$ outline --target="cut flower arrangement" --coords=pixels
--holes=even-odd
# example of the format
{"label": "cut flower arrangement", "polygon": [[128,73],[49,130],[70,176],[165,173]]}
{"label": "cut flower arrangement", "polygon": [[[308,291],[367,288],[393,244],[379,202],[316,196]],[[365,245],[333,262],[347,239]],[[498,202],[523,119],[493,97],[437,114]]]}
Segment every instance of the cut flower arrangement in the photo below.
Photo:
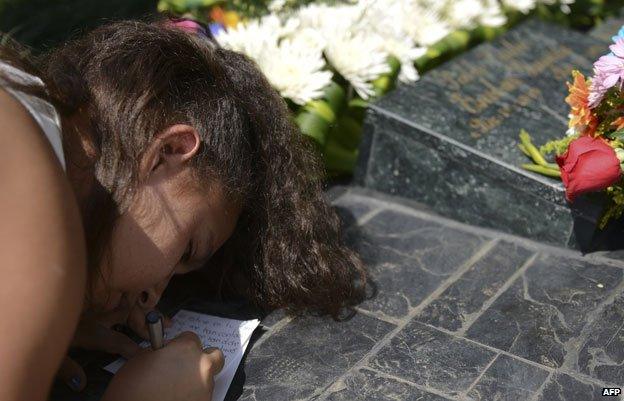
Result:
{"label": "cut flower arrangement", "polygon": [[350,174],[356,163],[365,111],[370,102],[390,91],[399,83],[410,83],[418,80],[420,74],[474,45],[500,34],[523,18],[534,15],[549,19],[576,18],[588,7],[584,4],[591,1],[591,11],[604,10],[604,0],[316,0],[159,0],[159,11],[196,19],[208,23],[213,35],[222,46],[243,53],[254,60],[272,85],[287,102],[301,131],[316,143],[323,155],[328,172],[333,175]]}
{"label": "cut flower arrangement", "polygon": [[[624,83],[624,26],[614,38],[613,43],[609,48],[611,52],[599,58],[593,65],[593,76],[587,77],[577,71],[572,72],[573,81],[568,83],[569,93],[565,100],[570,107],[569,128],[565,137],[560,139],[549,141],[538,149],[532,144],[529,134],[521,130],[519,147],[533,162],[522,165],[525,169],[549,176],[560,177],[565,187],[566,200],[573,203],[580,194],[592,192],[603,192],[607,198],[607,203],[599,222],[599,226],[602,230],[610,220],[620,218],[624,210]],[[556,163],[549,163],[544,156],[554,154]]]}

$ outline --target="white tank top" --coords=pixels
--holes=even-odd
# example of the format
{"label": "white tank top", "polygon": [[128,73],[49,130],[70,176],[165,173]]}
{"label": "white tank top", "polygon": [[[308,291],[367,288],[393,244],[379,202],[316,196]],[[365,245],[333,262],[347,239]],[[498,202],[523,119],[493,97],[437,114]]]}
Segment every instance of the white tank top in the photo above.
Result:
{"label": "white tank top", "polygon": [[[66,170],[66,167],[61,137],[61,123],[60,118],[56,110],[50,103],[35,96],[7,87],[6,83],[0,74],[0,84],[4,89],[18,100],[28,111],[41,128],[51,145],[63,169]],[[19,84],[44,86],[43,81],[37,77],[27,73],[4,62],[0,61],[0,70],[13,81]]]}

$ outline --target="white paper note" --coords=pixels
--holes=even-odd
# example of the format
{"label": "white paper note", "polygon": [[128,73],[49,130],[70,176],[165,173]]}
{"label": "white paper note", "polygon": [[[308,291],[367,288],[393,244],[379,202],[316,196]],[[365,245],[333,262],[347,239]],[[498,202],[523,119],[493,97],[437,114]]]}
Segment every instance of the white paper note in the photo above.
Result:
{"label": "white paper note", "polygon": [[[191,331],[197,334],[200,338],[204,347],[217,347],[224,353],[225,361],[223,370],[215,376],[215,384],[212,401],[223,401],[236,371],[241,361],[252,334],[259,323],[258,319],[243,321],[202,314],[181,309],[172,319],[172,327],[165,329],[165,339],[171,339],[185,331]],[[126,359],[121,358],[104,367],[104,369],[114,374],[124,365]],[[146,347],[150,344],[144,341],[141,346]]]}

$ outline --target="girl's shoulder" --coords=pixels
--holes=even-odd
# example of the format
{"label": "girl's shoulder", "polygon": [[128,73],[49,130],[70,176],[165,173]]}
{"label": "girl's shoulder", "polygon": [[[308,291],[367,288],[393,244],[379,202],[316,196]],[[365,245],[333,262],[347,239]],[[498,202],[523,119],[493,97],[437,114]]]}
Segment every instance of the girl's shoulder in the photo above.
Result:
{"label": "girl's shoulder", "polygon": [[[82,263],[80,255],[84,254],[85,248],[80,210],[71,185],[51,146],[41,133],[41,128],[23,104],[0,85],[0,219],[6,232],[22,233],[21,238],[12,238],[0,235],[0,248],[13,240],[27,244],[47,245],[51,248],[30,249],[31,259],[58,261],[57,265],[70,267],[77,263],[72,261],[73,255],[78,255],[76,260]],[[37,242],[38,237],[46,240]],[[75,267],[80,271],[84,266]],[[54,249],[56,253],[49,250]]]}
{"label": "girl's shoulder", "polygon": [[66,168],[65,159],[62,144],[62,139],[61,120],[56,110],[50,103],[43,99],[15,88],[15,84],[27,86],[36,86],[45,87],[41,79],[9,64],[0,60],[0,86],[8,93],[21,103],[35,121],[49,142],[64,171]]}

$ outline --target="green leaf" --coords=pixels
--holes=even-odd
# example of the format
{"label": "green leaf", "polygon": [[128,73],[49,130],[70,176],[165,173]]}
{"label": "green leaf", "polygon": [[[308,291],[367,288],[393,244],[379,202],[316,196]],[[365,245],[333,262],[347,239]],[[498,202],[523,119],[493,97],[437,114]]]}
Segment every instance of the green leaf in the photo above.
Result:
{"label": "green leaf", "polygon": [[337,124],[332,127],[329,134],[330,140],[335,140],[343,147],[349,150],[354,150],[358,149],[361,138],[362,130],[361,124],[349,115],[343,115],[338,119]]}
{"label": "green leaf", "polygon": [[382,96],[393,88],[393,81],[391,77],[387,75],[383,75],[371,82],[375,91],[375,97],[379,97]]}
{"label": "green leaf", "polygon": [[365,100],[358,97],[350,100],[348,104],[349,107],[358,108],[366,108],[369,106],[369,102]]}
{"label": "green leaf", "polygon": [[329,85],[325,87],[323,97],[336,115],[342,111],[345,106],[346,92],[344,88],[336,82],[332,81]]}
{"label": "green leaf", "polygon": [[621,129],[607,134],[604,136],[606,136],[611,139],[616,140],[624,141],[624,129]]}
{"label": "green leaf", "polygon": [[387,60],[391,70],[389,74],[392,77],[396,78],[400,72],[401,64],[400,60],[397,57],[390,55]]}
{"label": "green leaf", "polygon": [[158,4],[158,10],[162,12],[163,11],[172,11],[180,14],[201,8],[208,8],[223,1],[219,0],[160,0]]}
{"label": "green leaf", "polygon": [[388,66],[390,67],[390,71],[380,76],[376,79],[371,82],[375,91],[375,97],[379,97],[382,96],[395,88],[398,75],[399,75],[401,64],[400,60],[396,57],[390,55],[387,59]]}
{"label": "green leaf", "polygon": [[336,119],[336,115],[330,106],[329,103],[323,100],[314,100],[307,103],[303,108],[311,113],[312,113],[317,115],[324,120],[329,124],[333,123]]}
{"label": "green leaf", "polygon": [[436,59],[446,52],[447,48],[446,44],[442,43],[443,42],[438,42],[427,49],[427,51],[424,56],[420,57],[426,61],[422,63],[424,64],[430,60]]}
{"label": "green leaf", "polygon": [[347,173],[352,173],[355,168],[357,162],[358,152],[357,150],[349,150],[344,147],[338,142],[330,138],[324,150],[324,157],[326,168],[332,172]]}
{"label": "green leaf", "polygon": [[470,33],[464,30],[458,30],[451,33],[444,38],[443,41],[449,49],[456,52],[466,49],[470,43],[471,35]]}
{"label": "green leaf", "polygon": [[317,114],[304,110],[299,113],[295,119],[303,134],[312,137],[320,146],[324,146],[326,142],[329,125],[327,121],[322,118]]}
{"label": "green leaf", "polygon": [[505,27],[480,26],[474,30],[474,34],[475,38],[480,41],[491,40],[506,31]]}
{"label": "green leaf", "polygon": [[422,72],[426,70],[432,59],[431,59],[427,53],[424,54],[424,55],[415,60],[415,64],[416,68],[419,72]]}

